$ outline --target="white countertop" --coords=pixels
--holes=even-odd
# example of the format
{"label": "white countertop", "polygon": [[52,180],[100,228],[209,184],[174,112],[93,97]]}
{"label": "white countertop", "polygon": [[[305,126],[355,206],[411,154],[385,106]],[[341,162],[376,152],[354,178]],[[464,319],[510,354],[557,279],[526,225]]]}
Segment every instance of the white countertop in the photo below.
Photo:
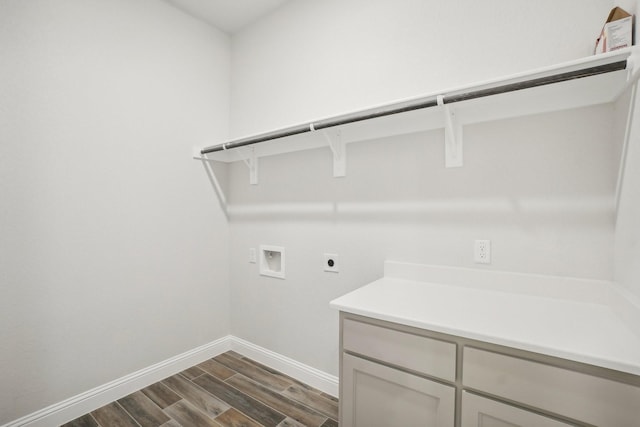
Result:
{"label": "white countertop", "polygon": [[618,288],[609,282],[443,267],[425,266],[386,262],[385,277],[334,300],[331,306],[345,312],[539,353],[640,375],[640,337],[635,310],[639,308],[635,301],[627,301]]}

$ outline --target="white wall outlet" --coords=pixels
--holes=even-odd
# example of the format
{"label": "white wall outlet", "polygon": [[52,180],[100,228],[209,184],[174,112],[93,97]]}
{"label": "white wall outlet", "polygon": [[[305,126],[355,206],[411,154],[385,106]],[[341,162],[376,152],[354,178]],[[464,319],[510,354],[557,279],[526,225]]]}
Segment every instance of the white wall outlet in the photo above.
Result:
{"label": "white wall outlet", "polygon": [[324,256],[324,271],[329,272],[339,273],[339,258],[338,254],[329,254],[325,253]]}
{"label": "white wall outlet", "polygon": [[491,240],[476,240],[474,247],[474,259],[475,263],[486,264],[491,264]]}
{"label": "white wall outlet", "polygon": [[249,263],[256,263],[257,261],[256,249],[254,248],[249,248],[249,257],[248,259]]}

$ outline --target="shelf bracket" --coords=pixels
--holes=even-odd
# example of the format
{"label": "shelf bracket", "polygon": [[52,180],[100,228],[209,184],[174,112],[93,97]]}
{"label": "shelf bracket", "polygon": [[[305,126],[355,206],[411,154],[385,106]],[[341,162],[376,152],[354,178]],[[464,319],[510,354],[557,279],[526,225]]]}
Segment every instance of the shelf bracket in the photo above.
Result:
{"label": "shelf bracket", "polygon": [[346,149],[344,141],[342,139],[341,130],[338,129],[330,133],[331,132],[324,130],[323,134],[333,154],[333,177],[346,177]]}
{"label": "shelf bracket", "polygon": [[[258,159],[252,146],[247,154],[246,150],[241,148],[234,149],[240,154],[242,160],[245,164],[249,170],[250,180],[251,185],[258,185]],[[199,149],[194,148],[193,159],[209,162],[212,162],[216,160],[211,159],[200,153]],[[226,145],[227,144],[223,144],[223,151],[227,151]]]}
{"label": "shelf bracket", "polygon": [[[258,158],[255,153],[255,149],[252,147],[247,150],[241,149],[236,149],[238,153],[242,155],[241,159],[247,167],[249,171],[249,180],[251,185],[258,185]],[[226,150],[226,145],[223,149]]]}
{"label": "shelf bracket", "polygon": [[444,101],[443,95],[437,95],[437,104],[443,109],[444,119],[445,143],[445,167],[450,168],[463,166],[463,151],[462,126],[457,119],[455,113]]}
{"label": "shelf bracket", "polygon": [[638,86],[638,85],[635,81],[631,87],[630,97],[627,114],[623,144],[619,168],[618,169],[618,177],[616,185],[615,198],[616,215],[619,211],[621,195],[625,175],[627,155],[628,151],[630,138],[633,127],[633,122]]}
{"label": "shelf bracket", "polygon": [[193,152],[193,159],[200,160],[204,167],[210,181],[218,197],[219,202],[221,207],[226,215],[228,215],[227,210],[227,203],[225,195],[219,180],[218,179],[215,172],[214,165],[216,161],[214,159],[208,158],[206,154],[202,154],[199,148],[194,147]]}

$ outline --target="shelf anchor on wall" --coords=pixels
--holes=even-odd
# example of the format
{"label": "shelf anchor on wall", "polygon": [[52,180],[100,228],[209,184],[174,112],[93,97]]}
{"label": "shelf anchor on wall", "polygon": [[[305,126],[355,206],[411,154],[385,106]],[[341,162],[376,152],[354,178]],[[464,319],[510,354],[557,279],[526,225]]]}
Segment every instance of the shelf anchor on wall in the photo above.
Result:
{"label": "shelf anchor on wall", "polygon": [[331,132],[327,130],[322,132],[333,154],[333,177],[346,177],[346,149],[344,141],[342,140],[341,129],[337,129]]}
{"label": "shelf anchor on wall", "polygon": [[444,103],[444,99],[443,95],[437,95],[437,102],[438,106],[442,107],[444,115],[445,147],[445,166],[448,168],[463,166],[463,154],[462,131],[462,126],[457,119],[454,112],[448,105]]}

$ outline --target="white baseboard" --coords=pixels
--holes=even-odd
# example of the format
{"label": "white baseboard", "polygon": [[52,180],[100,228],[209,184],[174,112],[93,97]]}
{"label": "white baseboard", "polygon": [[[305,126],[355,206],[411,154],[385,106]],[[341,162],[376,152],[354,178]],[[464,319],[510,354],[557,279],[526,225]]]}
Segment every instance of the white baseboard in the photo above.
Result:
{"label": "white baseboard", "polygon": [[233,350],[256,361],[281,372],[333,396],[338,396],[338,378],[279,354],[233,336],[227,336],[191,350],[70,398],[8,423],[0,427],[45,427],[58,426],[165,378],[227,351]]}
{"label": "white baseboard", "polygon": [[253,360],[292,377],[306,384],[322,391],[332,396],[337,397],[339,392],[339,378],[329,374],[259,346],[234,336],[231,336],[231,349]]}
{"label": "white baseboard", "polygon": [[231,337],[227,336],[191,350],[128,375],[35,412],[4,425],[1,427],[47,427],[58,426],[94,410],[104,405],[188,368],[227,351],[231,349]]}

